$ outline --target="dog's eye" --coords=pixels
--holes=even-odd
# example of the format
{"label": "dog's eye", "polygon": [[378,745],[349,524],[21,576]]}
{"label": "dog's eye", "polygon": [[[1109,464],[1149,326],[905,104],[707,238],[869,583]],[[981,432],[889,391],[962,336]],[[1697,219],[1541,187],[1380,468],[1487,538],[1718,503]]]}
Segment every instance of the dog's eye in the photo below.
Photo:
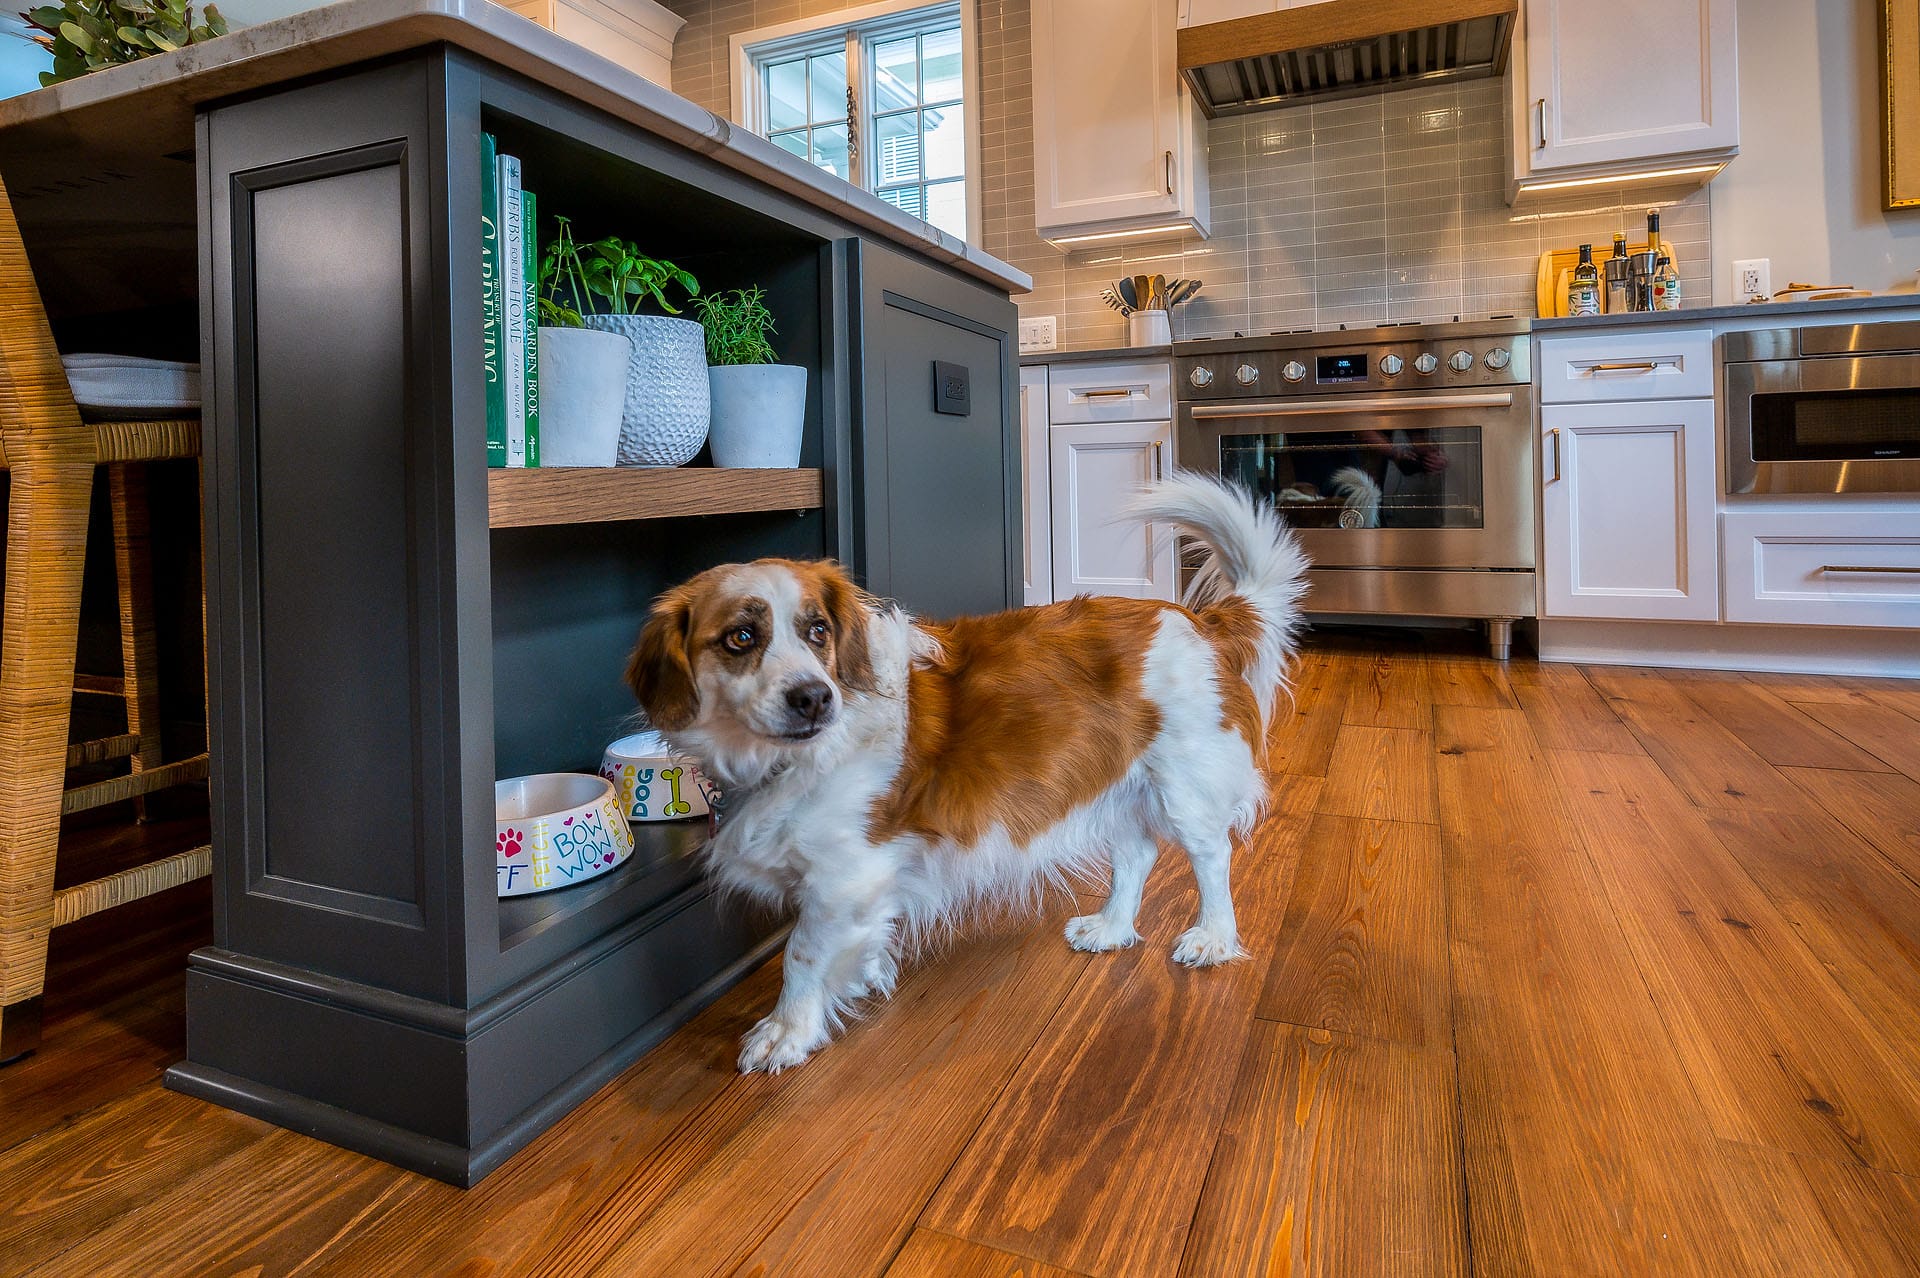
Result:
{"label": "dog's eye", "polygon": [[814,620],[807,631],[807,640],[815,646],[824,646],[829,636],[829,628],[825,620]]}
{"label": "dog's eye", "polygon": [[741,627],[728,632],[721,641],[727,651],[736,654],[742,654],[754,648],[757,636],[751,627]]}

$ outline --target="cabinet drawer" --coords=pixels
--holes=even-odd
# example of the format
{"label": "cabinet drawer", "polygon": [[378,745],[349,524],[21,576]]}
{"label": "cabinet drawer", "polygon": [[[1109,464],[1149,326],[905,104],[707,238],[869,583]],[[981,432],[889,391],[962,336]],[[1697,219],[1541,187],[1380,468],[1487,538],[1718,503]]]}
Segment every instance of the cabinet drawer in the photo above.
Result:
{"label": "cabinet drawer", "polygon": [[1729,511],[1723,517],[1725,616],[1731,622],[1909,628],[1920,627],[1920,510],[1882,510],[1874,511],[1819,512]]}
{"label": "cabinet drawer", "polygon": [[1049,365],[1049,422],[1055,425],[1118,421],[1168,420],[1173,416],[1171,397],[1171,363],[1163,361],[1145,362],[1061,364]]}
{"label": "cabinet drawer", "polygon": [[1658,330],[1644,334],[1619,332],[1597,336],[1540,338],[1538,368],[1541,403],[1703,398],[1713,396],[1712,332],[1708,330]]}

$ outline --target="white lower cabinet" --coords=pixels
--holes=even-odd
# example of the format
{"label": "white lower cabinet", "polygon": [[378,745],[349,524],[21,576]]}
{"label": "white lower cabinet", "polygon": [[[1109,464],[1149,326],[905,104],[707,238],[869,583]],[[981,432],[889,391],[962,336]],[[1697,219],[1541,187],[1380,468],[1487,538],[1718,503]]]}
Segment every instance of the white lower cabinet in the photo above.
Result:
{"label": "white lower cabinet", "polygon": [[1725,617],[1731,622],[1868,627],[1920,627],[1920,513],[1910,508],[1795,511],[1759,507],[1726,511],[1721,529],[1725,550]]}
{"label": "white lower cabinet", "polygon": [[1053,602],[1052,574],[1050,465],[1048,427],[1048,370],[1045,365],[1021,366],[1019,380],[1022,480],[1024,604],[1031,606]]}
{"label": "white lower cabinet", "polygon": [[1541,408],[1545,617],[1704,621],[1718,620],[1714,409],[1712,400],[1679,399],[1662,401],[1547,405]]}
{"label": "white lower cabinet", "polygon": [[1147,483],[1164,476],[1172,460],[1172,422],[1156,421],[1055,425],[1049,430],[1053,547],[1052,596],[1062,599],[1081,593],[1173,600],[1177,593],[1176,551],[1170,531],[1131,523],[1123,514],[1125,503]]}

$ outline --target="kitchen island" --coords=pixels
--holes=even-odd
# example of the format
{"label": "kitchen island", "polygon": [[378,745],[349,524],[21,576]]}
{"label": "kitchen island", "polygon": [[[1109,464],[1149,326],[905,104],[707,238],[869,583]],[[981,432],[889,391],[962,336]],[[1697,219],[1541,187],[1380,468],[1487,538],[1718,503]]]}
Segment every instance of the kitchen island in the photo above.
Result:
{"label": "kitchen island", "polygon": [[[702,831],[677,822],[639,825],[633,858],[592,883],[507,901],[495,897],[492,786],[498,776],[592,768],[633,712],[619,673],[648,602],[659,589],[714,563],[766,554],[842,557],[870,588],[935,616],[1014,604],[1020,547],[1013,293],[1027,277],[596,56],[484,0],[351,0],[0,104],[0,161],[55,328],[103,345],[116,323],[196,325],[206,387],[204,501],[216,941],[189,964],[187,1059],[168,1073],[170,1085],[462,1185],[474,1183],[770,952],[781,921],[715,907],[692,859]],[[781,356],[810,370],[805,440],[798,472],[679,471],[671,485],[584,471],[573,500],[564,474],[505,478],[485,467],[480,230],[482,132],[522,159],[526,185],[588,237],[615,233],[691,270],[708,289],[762,285],[779,323]],[[967,411],[935,413],[934,361],[961,366]]]}

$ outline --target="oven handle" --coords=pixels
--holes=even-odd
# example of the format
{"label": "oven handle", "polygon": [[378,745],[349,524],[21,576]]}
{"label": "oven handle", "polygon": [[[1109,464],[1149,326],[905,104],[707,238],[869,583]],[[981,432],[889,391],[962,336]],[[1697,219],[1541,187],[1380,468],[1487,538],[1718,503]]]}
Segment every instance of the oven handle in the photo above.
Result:
{"label": "oven handle", "polygon": [[1190,412],[1195,421],[1240,417],[1288,417],[1375,414],[1386,412],[1417,412],[1464,408],[1510,408],[1514,398],[1512,392],[1437,395],[1420,397],[1387,397],[1343,400],[1335,403],[1310,403],[1294,401],[1257,401],[1197,404],[1191,405]]}

